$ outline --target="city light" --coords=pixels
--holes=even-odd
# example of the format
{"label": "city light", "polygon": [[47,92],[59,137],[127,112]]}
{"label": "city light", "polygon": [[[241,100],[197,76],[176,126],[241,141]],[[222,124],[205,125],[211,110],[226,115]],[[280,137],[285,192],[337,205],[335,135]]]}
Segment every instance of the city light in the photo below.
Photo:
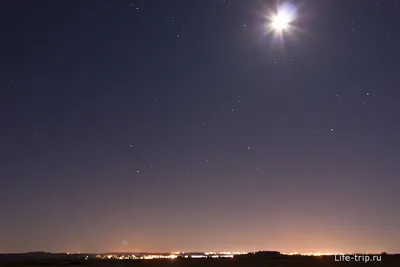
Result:
{"label": "city light", "polygon": [[165,259],[169,259],[173,260],[178,258],[180,256],[187,259],[188,258],[196,259],[203,258],[232,258],[236,255],[240,255],[247,254],[247,252],[208,252],[196,254],[191,253],[185,254],[185,252],[172,252],[169,254],[131,254],[127,255],[115,254],[110,254],[96,255],[96,258],[100,259],[117,260],[146,260]]}
{"label": "city light", "polygon": [[292,255],[305,256],[331,256],[341,254],[343,253],[331,252],[314,252],[304,253],[292,252],[290,253],[281,253],[284,255],[289,255],[294,256]]}

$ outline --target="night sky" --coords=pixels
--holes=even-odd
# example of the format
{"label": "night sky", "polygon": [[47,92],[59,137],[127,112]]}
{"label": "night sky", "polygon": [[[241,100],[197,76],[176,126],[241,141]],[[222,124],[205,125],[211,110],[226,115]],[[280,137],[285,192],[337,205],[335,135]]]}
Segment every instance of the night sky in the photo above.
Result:
{"label": "night sky", "polygon": [[0,94],[0,252],[50,251],[55,252],[162,251],[243,251],[276,250],[283,252],[400,252],[400,73],[400,0],[303,0],[290,2],[297,14],[287,30],[271,31],[269,20],[281,5],[275,1],[245,0],[180,0],[116,1],[96,0],[22,1],[5,1],[1,7]]}

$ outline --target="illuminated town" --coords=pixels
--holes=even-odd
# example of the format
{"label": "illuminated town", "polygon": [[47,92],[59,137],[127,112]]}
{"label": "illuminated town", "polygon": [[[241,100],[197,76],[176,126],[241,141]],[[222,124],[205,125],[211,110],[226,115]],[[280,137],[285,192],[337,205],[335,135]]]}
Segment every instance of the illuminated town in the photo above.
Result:
{"label": "illuminated town", "polygon": [[290,253],[281,253],[284,255],[288,255],[293,256],[297,255],[302,256],[330,256],[344,254],[346,253],[327,252],[322,252],[308,253],[304,253],[292,252]]}
{"label": "illuminated town", "polygon": [[[193,261],[197,261],[203,265],[216,261],[224,266],[229,266],[231,261],[236,266],[255,266],[254,263],[264,263],[268,262],[275,263],[280,262],[310,263],[317,262],[323,264],[333,260],[342,259],[346,259],[356,254],[325,252],[302,253],[294,252],[284,253],[277,251],[264,250],[255,252],[168,252],[164,253],[148,252],[120,252],[98,253],[62,253],[40,252],[35,252],[7,254],[0,255],[0,266],[10,266],[8,263],[15,262],[21,263],[24,262],[32,266],[31,263],[47,263],[51,266],[61,266],[55,263],[66,264],[84,264],[106,262],[108,263],[100,266],[129,266],[129,262],[139,261],[152,261],[156,265],[163,266],[168,262],[173,265],[175,261],[180,266],[191,266]],[[373,258],[380,262],[382,257],[390,257],[395,260],[399,255],[393,255],[389,256],[384,252],[379,254],[369,253],[364,253],[358,254],[361,260],[369,260]],[[6,265],[1,264],[2,261],[7,263]],[[14,265],[22,267],[26,265]]]}
{"label": "illuminated town", "polygon": [[[182,258],[194,259],[207,258],[232,258],[237,255],[254,254],[247,252],[214,252],[196,253],[174,252],[169,253],[165,253],[159,254],[160,253],[151,254],[143,253],[123,254],[119,253],[101,254],[96,255],[95,258],[99,259],[112,260],[142,260],[165,259],[169,259],[173,260],[179,257]],[[330,256],[335,255],[342,254],[344,253],[323,252],[309,253],[304,253],[293,252],[289,253],[279,253],[283,255],[314,256]]]}
{"label": "illuminated town", "polygon": [[150,254],[143,253],[123,254],[119,253],[103,254],[99,254],[94,257],[99,259],[120,260],[142,260],[163,259],[175,259],[179,257],[184,258],[189,258],[193,259],[200,258],[232,258],[236,255],[243,255],[248,253],[246,252],[214,252],[196,253],[175,252],[167,253],[158,254],[160,253]]}

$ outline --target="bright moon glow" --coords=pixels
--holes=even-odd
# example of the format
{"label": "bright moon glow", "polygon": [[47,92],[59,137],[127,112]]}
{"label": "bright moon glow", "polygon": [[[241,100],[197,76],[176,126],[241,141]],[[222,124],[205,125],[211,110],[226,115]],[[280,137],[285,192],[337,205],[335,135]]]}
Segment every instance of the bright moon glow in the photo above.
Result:
{"label": "bright moon glow", "polygon": [[270,27],[274,30],[278,32],[281,32],[290,28],[290,24],[295,18],[296,12],[296,8],[292,5],[287,3],[280,6],[276,14],[270,17]]}
{"label": "bright moon glow", "polygon": [[273,18],[272,22],[272,26],[275,30],[279,30],[279,31],[287,29],[291,20],[290,15],[286,12],[280,12]]}

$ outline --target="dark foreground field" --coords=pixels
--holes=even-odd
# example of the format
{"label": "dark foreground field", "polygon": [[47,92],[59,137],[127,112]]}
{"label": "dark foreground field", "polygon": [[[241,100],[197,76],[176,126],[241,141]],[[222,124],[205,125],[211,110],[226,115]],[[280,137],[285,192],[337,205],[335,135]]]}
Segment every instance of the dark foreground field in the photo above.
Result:
{"label": "dark foreground field", "polygon": [[107,267],[122,267],[126,266],[139,267],[219,267],[278,267],[301,266],[307,267],[332,266],[340,267],[341,266],[373,266],[396,267],[400,267],[400,255],[396,256],[386,255],[388,256],[383,256],[380,262],[341,262],[335,261],[335,257],[299,257],[293,256],[273,258],[267,258],[259,259],[255,258],[239,259],[186,259],[164,260],[137,260],[133,261],[129,260],[97,260],[66,262],[30,262],[26,261],[22,262],[0,262],[0,267],[64,267],[68,266]]}

